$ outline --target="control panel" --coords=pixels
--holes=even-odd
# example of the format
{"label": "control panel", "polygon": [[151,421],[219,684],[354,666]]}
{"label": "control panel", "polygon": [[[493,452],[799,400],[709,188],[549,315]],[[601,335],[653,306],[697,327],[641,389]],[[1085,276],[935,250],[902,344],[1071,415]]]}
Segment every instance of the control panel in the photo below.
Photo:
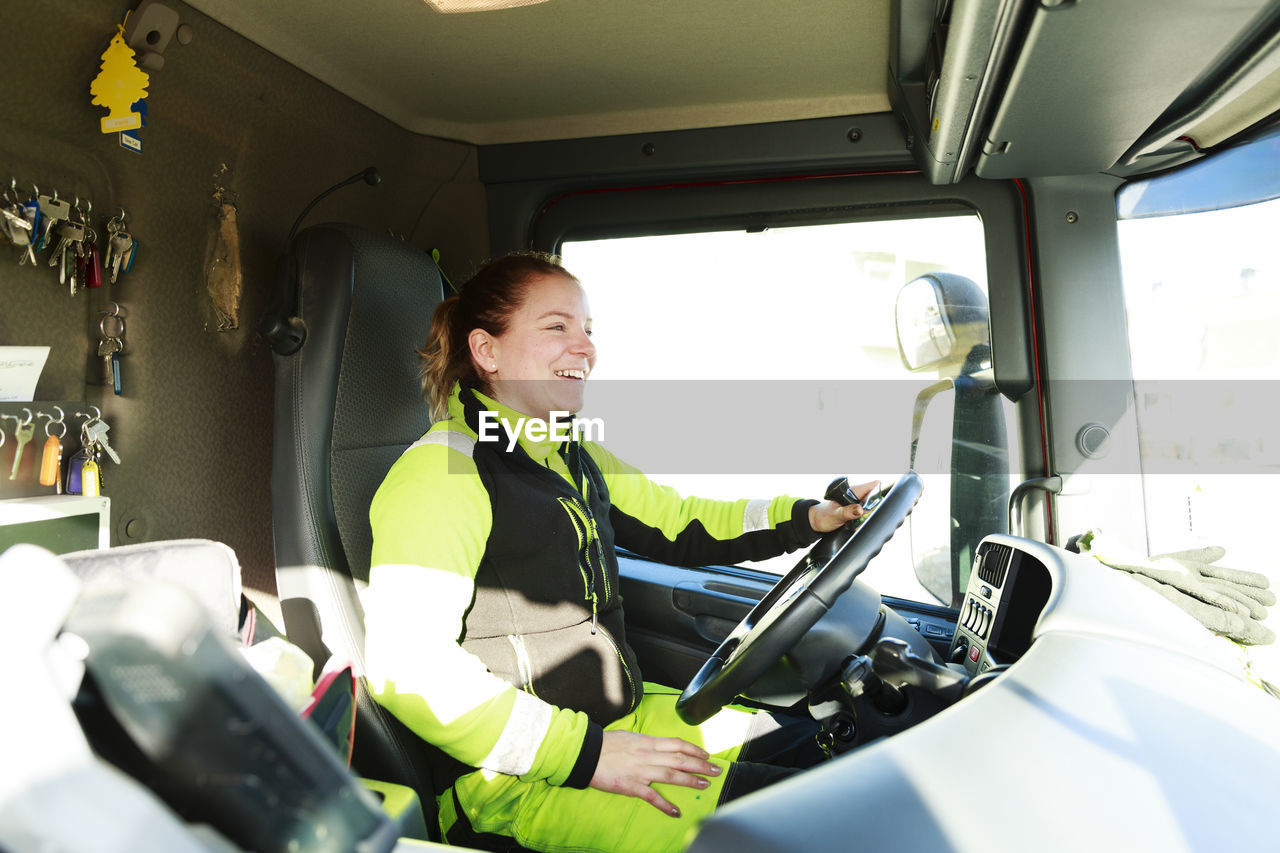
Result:
{"label": "control panel", "polygon": [[1048,600],[1051,588],[1051,577],[1044,565],[1028,553],[1004,543],[984,541],[978,547],[948,660],[965,665],[967,671],[975,675],[999,665],[1013,663],[1025,652],[1031,643],[1035,625]]}
{"label": "control panel", "polygon": [[1005,545],[985,542],[979,546],[970,575],[968,587],[961,609],[949,659],[955,662],[962,662],[972,675],[985,671],[997,664],[987,649],[1000,614],[1004,587],[1013,557],[1013,549]]}

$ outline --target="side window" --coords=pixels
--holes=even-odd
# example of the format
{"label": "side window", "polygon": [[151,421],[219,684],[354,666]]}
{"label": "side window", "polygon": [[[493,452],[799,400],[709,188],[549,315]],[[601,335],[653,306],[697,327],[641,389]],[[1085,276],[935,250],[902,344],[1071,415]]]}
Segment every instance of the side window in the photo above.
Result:
{"label": "side window", "polygon": [[[1280,580],[1274,555],[1275,498],[1280,492],[1280,435],[1275,412],[1280,363],[1280,174],[1274,165],[1280,152],[1280,133],[1178,173],[1127,188],[1118,196],[1121,219],[1118,225],[1131,354],[1145,509],[1148,553],[1157,554],[1205,545],[1221,545],[1228,550],[1221,564],[1271,575],[1273,588]],[[1224,197],[1233,191],[1252,194],[1241,198]]]}
{"label": "side window", "polygon": [[[588,288],[599,355],[586,408],[592,412],[599,384],[628,385],[632,397],[665,382],[657,397],[682,426],[685,449],[646,465],[631,458],[641,444],[604,440],[615,453],[683,494],[717,498],[764,497],[779,494],[819,498],[833,476],[892,480],[912,463],[913,416],[921,393],[943,380],[978,381],[990,362],[986,307],[986,266],[981,222],[974,214],[784,227],[755,232],[726,231],[565,241],[560,249],[566,265]],[[952,394],[939,394],[916,423],[915,468],[925,479],[925,494],[912,519],[871,566],[868,580],[885,595],[920,601],[947,600],[953,562],[969,558],[954,554],[952,467],[954,459]],[[941,291],[932,283],[905,290],[904,286],[931,272],[975,303],[951,316],[938,316]],[[993,490],[1008,494],[1008,448],[1018,446],[1002,420],[993,455],[1003,458]],[[737,430],[738,461],[731,466],[715,466],[697,448],[722,445]],[[784,573],[797,559],[792,555],[754,565],[770,572]],[[715,415],[699,411],[697,400],[739,400],[714,406]],[[958,538],[976,541],[991,530],[973,525]],[[945,583],[921,585],[931,573],[945,577]],[[764,415],[744,413],[759,404]]]}

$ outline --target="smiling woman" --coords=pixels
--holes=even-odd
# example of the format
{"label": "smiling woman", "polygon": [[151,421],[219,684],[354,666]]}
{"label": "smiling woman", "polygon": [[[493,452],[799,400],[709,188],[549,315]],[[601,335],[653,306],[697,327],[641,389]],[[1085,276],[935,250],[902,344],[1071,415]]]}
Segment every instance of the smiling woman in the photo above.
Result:
{"label": "smiling woman", "polygon": [[[425,740],[443,750],[439,777],[454,783],[441,808],[441,832],[450,842],[505,849],[511,839],[539,850],[680,850],[698,821],[722,802],[750,792],[820,760],[813,722],[728,708],[700,725],[685,724],[675,714],[676,691],[644,682],[635,653],[627,642],[615,546],[682,565],[766,558],[799,548],[863,514],[862,505],[788,498],[734,502],[686,498],[649,480],[574,429],[559,429],[583,405],[585,383],[595,363],[589,306],[582,285],[550,256],[521,254],[500,259],[483,268],[436,311],[424,357],[424,387],[441,419],[394,464],[372,502],[370,517],[374,538],[369,588],[364,595],[368,676],[374,697]],[[873,488],[868,484],[852,489],[858,502]]]}

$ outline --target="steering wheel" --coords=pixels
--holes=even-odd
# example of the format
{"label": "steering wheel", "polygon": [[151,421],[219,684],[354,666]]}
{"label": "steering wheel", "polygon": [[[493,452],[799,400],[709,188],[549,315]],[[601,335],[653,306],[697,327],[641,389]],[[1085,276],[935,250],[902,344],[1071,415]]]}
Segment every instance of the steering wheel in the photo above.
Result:
{"label": "steering wheel", "polygon": [[884,493],[881,501],[865,516],[823,536],[797,565],[775,585],[725,639],[695,675],[677,700],[676,711],[685,722],[696,725],[705,721],[747,689],[790,650],[848,588],[904,522],[922,493],[922,483],[916,472],[908,471]]}

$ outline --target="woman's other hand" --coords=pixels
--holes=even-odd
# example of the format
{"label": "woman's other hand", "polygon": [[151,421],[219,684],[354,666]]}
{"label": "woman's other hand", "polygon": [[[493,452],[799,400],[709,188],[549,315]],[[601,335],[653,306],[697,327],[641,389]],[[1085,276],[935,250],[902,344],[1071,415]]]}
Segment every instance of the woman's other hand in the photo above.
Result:
{"label": "woman's other hand", "polygon": [[699,747],[682,739],[656,737],[623,731],[609,731],[604,733],[600,757],[590,786],[599,790],[641,798],[668,815],[680,817],[679,809],[664,798],[651,785],[656,782],[702,789],[710,785],[704,776],[720,774],[720,768],[708,761],[709,754]]}
{"label": "woman's other hand", "polygon": [[[809,509],[809,524],[815,532],[823,534],[833,531],[850,521],[860,517],[867,511],[859,504],[842,505],[832,500],[824,500]],[[880,486],[879,480],[850,487],[852,491],[859,501],[865,501],[869,495],[878,490]]]}

